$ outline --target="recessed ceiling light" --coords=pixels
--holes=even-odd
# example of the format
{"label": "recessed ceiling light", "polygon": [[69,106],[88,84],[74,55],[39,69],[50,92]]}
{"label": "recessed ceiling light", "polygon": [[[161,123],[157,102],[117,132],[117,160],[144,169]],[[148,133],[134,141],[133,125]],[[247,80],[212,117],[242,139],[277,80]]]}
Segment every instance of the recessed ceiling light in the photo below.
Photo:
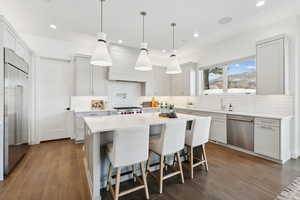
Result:
{"label": "recessed ceiling light", "polygon": [[163,48],[162,53],[166,53],[166,50],[164,49]]}
{"label": "recessed ceiling light", "polygon": [[226,24],[230,23],[232,21],[232,17],[225,17],[221,18],[218,22],[218,23],[223,25]]}
{"label": "recessed ceiling light", "polygon": [[258,0],[256,4],[256,7],[260,7],[265,5],[265,0]]}
{"label": "recessed ceiling light", "polygon": [[52,25],[51,23],[50,28],[55,29],[57,29],[57,26],[53,24]]}
{"label": "recessed ceiling light", "polygon": [[124,42],[122,40],[118,40],[118,43],[121,44]]}
{"label": "recessed ceiling light", "polygon": [[198,33],[194,33],[193,36],[194,38],[198,38],[199,36],[199,34]]}

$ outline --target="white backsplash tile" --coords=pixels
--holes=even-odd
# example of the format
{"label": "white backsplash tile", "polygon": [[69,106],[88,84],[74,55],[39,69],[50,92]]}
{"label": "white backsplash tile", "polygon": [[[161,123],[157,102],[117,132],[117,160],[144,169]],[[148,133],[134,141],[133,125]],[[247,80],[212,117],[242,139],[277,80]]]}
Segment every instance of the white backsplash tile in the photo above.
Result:
{"label": "white backsplash tile", "polygon": [[224,106],[228,109],[228,105],[232,104],[234,112],[246,112],[253,113],[272,114],[289,115],[293,115],[293,96],[277,95],[202,95],[204,96],[192,97],[170,97],[169,103],[173,103],[177,106],[186,106],[189,101],[193,102],[194,106],[200,108],[200,109],[219,110],[221,109],[221,102],[223,101]]}

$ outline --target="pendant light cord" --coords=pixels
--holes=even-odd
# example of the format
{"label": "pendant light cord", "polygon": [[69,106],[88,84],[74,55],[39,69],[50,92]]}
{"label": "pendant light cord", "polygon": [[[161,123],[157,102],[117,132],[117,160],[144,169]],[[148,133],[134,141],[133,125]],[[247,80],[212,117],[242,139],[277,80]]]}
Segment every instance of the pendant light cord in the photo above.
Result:
{"label": "pendant light cord", "polygon": [[174,29],[175,29],[173,25],[173,50],[175,49],[175,30]]}
{"label": "pendant light cord", "polygon": [[145,40],[145,20],[146,12],[145,11],[141,11],[140,13],[142,16],[142,27],[143,25],[142,29],[143,33],[142,34],[142,41],[144,44]]}
{"label": "pendant light cord", "polygon": [[100,31],[103,32],[103,1],[105,0],[100,0]]}
{"label": "pendant light cord", "polygon": [[174,51],[175,49],[175,29],[176,23],[171,23],[172,29],[172,38],[173,36],[172,43],[172,47]]}
{"label": "pendant light cord", "polygon": [[144,25],[145,19],[144,20],[145,16],[144,14],[143,17],[143,33],[142,40],[144,44],[145,38],[145,29]]}

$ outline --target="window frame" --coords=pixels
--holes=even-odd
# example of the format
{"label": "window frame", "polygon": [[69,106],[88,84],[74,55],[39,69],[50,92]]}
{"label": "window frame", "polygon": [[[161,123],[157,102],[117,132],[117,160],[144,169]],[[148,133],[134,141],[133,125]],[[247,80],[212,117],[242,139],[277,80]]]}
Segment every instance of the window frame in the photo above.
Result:
{"label": "window frame", "polygon": [[[199,89],[199,94],[206,95],[213,95],[228,94],[247,95],[256,95],[257,91],[256,92],[257,88],[256,87],[255,92],[251,93],[247,92],[241,92],[237,93],[233,92],[229,92],[228,83],[228,65],[239,62],[241,62],[249,60],[254,59],[254,60],[256,64],[256,55],[252,55],[250,56],[245,57],[238,59],[236,59],[221,63],[210,65],[203,67],[199,67],[198,70],[200,72],[199,81],[201,82],[201,86]],[[204,70],[210,69],[215,67],[219,67],[223,68],[223,87],[222,92],[219,93],[209,92],[211,90],[205,90],[204,87],[204,78],[203,74]]]}

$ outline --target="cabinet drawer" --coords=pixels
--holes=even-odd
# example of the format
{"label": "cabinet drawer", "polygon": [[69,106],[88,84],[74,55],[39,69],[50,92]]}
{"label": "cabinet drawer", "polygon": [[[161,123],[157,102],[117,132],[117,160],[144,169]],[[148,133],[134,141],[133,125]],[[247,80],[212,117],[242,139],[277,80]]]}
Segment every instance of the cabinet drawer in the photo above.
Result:
{"label": "cabinet drawer", "polygon": [[261,125],[269,127],[270,126],[276,126],[276,127],[280,126],[280,120],[275,119],[261,118],[255,118],[255,125]]}

